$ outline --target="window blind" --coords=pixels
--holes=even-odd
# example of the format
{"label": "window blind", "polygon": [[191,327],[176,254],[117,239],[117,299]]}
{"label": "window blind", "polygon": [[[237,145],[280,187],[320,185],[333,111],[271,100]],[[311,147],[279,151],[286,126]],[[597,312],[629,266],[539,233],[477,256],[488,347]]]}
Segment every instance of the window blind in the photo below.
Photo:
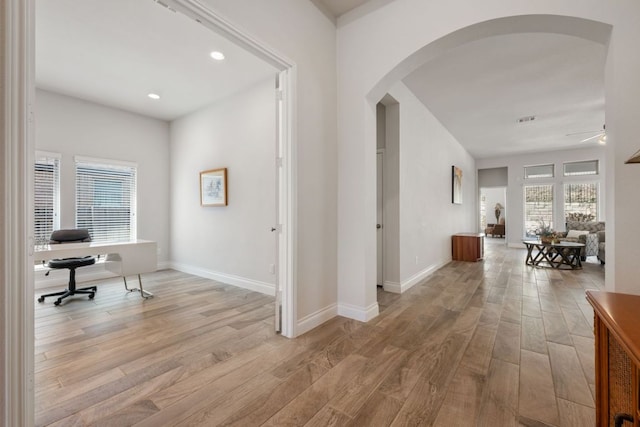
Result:
{"label": "window blind", "polygon": [[552,178],[554,175],[554,166],[552,163],[547,165],[525,166],[524,169],[524,175],[525,179],[540,178]]}
{"label": "window blind", "polygon": [[51,234],[54,230],[59,228],[59,192],[60,170],[60,156],[55,154],[43,153],[36,153],[36,157],[34,167],[34,237],[36,244],[48,242]]}
{"label": "window blind", "polygon": [[76,157],[76,227],[88,229],[94,242],[107,242],[128,241],[136,238],[136,175],[137,167],[132,164],[105,160],[87,159]]}
{"label": "window blind", "polygon": [[584,161],[564,163],[563,167],[564,169],[564,176],[596,175],[599,173],[598,168],[598,160],[593,160],[589,161]]}

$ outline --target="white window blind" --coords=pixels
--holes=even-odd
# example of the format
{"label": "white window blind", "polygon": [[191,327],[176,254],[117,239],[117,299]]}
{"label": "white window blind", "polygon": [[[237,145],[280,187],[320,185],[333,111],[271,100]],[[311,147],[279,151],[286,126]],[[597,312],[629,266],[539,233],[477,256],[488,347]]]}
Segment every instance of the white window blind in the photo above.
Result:
{"label": "white window blind", "polygon": [[136,165],[122,162],[84,158],[76,157],[76,227],[88,229],[94,242],[104,242],[128,241],[136,238]]}
{"label": "white window blind", "polygon": [[525,179],[542,178],[552,178],[554,175],[554,164],[550,164],[546,165],[524,166],[524,175]]}
{"label": "white window blind", "polygon": [[599,173],[598,166],[598,160],[593,160],[589,161],[582,161],[565,163],[563,164],[564,172],[564,176],[571,176],[592,175],[596,175]]}
{"label": "white window blind", "polygon": [[52,232],[59,227],[60,156],[56,154],[37,152],[34,167],[34,238],[36,243],[43,243],[48,241]]}

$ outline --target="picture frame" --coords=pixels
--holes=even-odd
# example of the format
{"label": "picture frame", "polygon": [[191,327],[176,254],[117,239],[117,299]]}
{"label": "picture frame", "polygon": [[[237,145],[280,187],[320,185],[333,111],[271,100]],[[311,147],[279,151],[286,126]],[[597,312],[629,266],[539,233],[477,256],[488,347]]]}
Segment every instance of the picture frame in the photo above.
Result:
{"label": "picture frame", "polygon": [[454,165],[452,168],[452,204],[462,204],[462,195],[463,191],[462,182],[463,174],[462,170]]}
{"label": "picture frame", "polygon": [[228,202],[227,179],[227,168],[220,168],[200,172],[200,200],[201,206],[206,207],[227,206]]}

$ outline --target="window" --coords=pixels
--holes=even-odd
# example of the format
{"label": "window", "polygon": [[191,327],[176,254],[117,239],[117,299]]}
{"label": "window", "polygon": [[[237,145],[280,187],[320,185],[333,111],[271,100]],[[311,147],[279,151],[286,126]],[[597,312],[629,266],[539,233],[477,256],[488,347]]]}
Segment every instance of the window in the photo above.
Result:
{"label": "window", "polygon": [[526,236],[531,237],[536,235],[536,230],[540,228],[542,222],[553,229],[553,184],[546,185],[524,186],[524,193],[525,205],[524,209],[525,213],[524,223]]}
{"label": "window", "polygon": [[552,178],[554,175],[554,164],[548,164],[544,165],[526,166],[524,168],[524,175],[525,179],[546,178]]}
{"label": "window", "polygon": [[582,221],[588,221],[597,220],[598,216],[598,183],[573,183],[564,185],[564,204],[565,220]]}
{"label": "window", "polygon": [[59,228],[59,205],[60,155],[52,153],[37,152],[34,167],[34,237],[36,244],[48,241],[51,234],[54,230]]}
{"label": "window", "polygon": [[137,165],[130,163],[76,157],[76,227],[89,229],[93,241],[102,242],[128,241],[136,238],[136,175]]}
{"label": "window", "polygon": [[564,163],[563,166],[564,172],[564,176],[575,176],[592,175],[596,175],[599,173],[598,166],[598,160],[593,160],[589,161],[584,161]]}

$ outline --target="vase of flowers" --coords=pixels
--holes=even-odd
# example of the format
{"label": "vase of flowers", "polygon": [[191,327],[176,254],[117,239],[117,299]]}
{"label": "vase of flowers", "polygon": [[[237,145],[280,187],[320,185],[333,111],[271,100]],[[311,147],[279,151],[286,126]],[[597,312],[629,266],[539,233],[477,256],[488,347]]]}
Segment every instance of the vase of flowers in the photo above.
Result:
{"label": "vase of flowers", "polygon": [[549,244],[555,242],[557,238],[557,233],[552,229],[550,225],[545,223],[544,219],[540,219],[539,222],[540,225],[536,232],[541,242],[541,243],[545,243]]}

